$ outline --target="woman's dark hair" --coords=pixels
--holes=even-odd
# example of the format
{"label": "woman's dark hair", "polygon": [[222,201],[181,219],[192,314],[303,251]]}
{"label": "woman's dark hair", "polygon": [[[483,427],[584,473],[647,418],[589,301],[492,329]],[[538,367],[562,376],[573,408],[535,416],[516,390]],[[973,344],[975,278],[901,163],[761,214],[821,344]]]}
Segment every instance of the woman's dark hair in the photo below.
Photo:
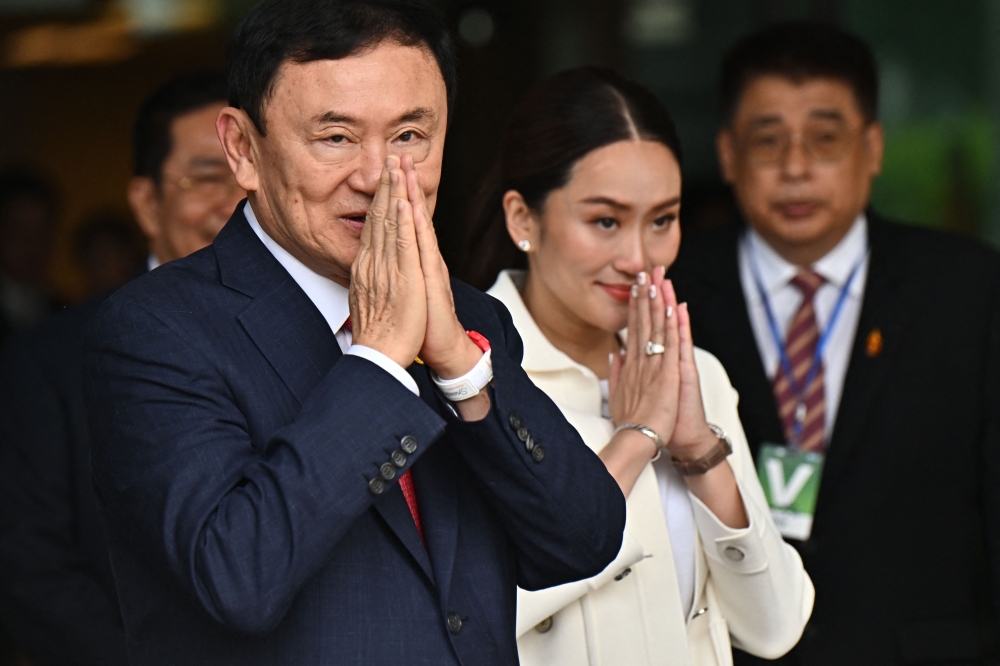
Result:
{"label": "woman's dark hair", "polygon": [[526,259],[509,238],[502,202],[504,194],[511,190],[518,191],[532,210],[541,211],[549,194],[567,183],[573,166],[590,152],[613,143],[636,138],[660,142],[671,151],[679,164],[682,160],[681,146],[670,113],[651,91],[609,69],[593,67],[580,67],[560,73],[535,86],[514,110],[502,138],[497,161],[475,200],[466,243],[466,263],[462,276],[478,289],[489,289],[502,269],[526,267]]}
{"label": "woman's dark hair", "polygon": [[358,53],[390,39],[404,46],[426,45],[436,59],[446,86],[450,119],[457,86],[455,59],[449,35],[441,17],[424,0],[261,0],[246,15],[235,29],[229,41],[228,85],[230,105],[245,111],[261,135],[267,134],[263,108],[272,94],[279,68],[285,62],[305,63],[320,60],[338,60]]}

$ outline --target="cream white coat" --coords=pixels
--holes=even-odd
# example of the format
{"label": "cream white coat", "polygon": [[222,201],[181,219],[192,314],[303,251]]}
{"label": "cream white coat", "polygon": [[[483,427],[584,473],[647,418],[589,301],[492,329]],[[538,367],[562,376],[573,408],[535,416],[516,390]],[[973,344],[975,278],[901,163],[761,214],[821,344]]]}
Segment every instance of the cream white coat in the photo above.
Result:
{"label": "cream white coat", "polygon": [[[596,577],[532,593],[518,589],[517,631],[519,655],[523,666],[618,666],[671,665],[724,666],[732,664],[732,645],[764,658],[776,658],[791,649],[799,639],[812,610],[814,590],[796,551],[784,542],[772,522],[737,413],[737,395],[719,361],[706,351],[695,349],[707,420],[727,431],[735,452],[727,459],[735,473],[751,525],[745,530],[732,530],[720,523],[701,501],[691,495],[697,534],[695,600],[687,617],[683,614],[672,550],[656,477],[651,464],[642,472],[627,500],[627,520],[622,549],[615,561]],[[489,293],[505,304],[524,343],[523,367],[529,376],[559,407],[590,448],[598,452],[610,441],[613,425],[601,415],[600,383],[594,373],[554,347],[544,336],[523,304],[517,287],[524,275],[510,270],[501,274]]]}

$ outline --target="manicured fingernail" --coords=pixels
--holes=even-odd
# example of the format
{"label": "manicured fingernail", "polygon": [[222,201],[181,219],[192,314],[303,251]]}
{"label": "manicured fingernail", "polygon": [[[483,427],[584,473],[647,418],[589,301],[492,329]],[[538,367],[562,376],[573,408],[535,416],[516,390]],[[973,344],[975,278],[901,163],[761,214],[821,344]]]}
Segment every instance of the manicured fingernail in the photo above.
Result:
{"label": "manicured fingernail", "polygon": [[627,354],[625,353],[627,353],[625,348],[620,348],[619,351],[619,355],[623,357]]}
{"label": "manicured fingernail", "polygon": [[656,295],[656,287],[655,285],[651,285],[649,289],[649,293],[650,299],[655,299]]}
{"label": "manicured fingernail", "polygon": [[667,318],[671,318],[673,313],[673,307],[671,306],[667,306],[666,311],[666,316]]}
{"label": "manicured fingernail", "polygon": [[647,276],[645,272],[639,272],[637,276],[637,281],[639,285],[644,285],[646,284]]}
{"label": "manicured fingernail", "polygon": [[614,355],[613,353],[609,353],[608,358],[609,365],[612,365],[614,361]]}
{"label": "manicured fingernail", "polygon": [[638,286],[636,285],[632,285],[631,290],[631,297],[635,299],[638,295]]}

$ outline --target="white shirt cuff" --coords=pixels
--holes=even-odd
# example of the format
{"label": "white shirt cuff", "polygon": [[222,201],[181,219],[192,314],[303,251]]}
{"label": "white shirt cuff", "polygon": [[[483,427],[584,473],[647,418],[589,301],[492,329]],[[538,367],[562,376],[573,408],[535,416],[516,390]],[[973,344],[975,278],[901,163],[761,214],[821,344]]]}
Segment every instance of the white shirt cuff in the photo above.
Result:
{"label": "white shirt cuff", "polygon": [[413,377],[400,365],[382,353],[372,348],[362,345],[352,344],[345,353],[347,355],[354,355],[365,359],[380,367],[395,378],[414,394],[418,396],[420,395],[419,389]]}

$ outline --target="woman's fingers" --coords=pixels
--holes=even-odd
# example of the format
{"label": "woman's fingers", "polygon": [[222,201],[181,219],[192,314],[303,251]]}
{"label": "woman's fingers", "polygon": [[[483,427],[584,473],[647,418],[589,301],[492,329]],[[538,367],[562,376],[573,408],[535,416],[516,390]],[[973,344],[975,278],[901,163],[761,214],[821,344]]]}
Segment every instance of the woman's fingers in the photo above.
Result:
{"label": "woman's fingers", "polygon": [[655,356],[648,356],[647,351],[647,343],[652,341],[652,319],[651,315],[652,299],[650,295],[650,283],[649,274],[645,272],[640,272],[637,277],[638,292],[637,297],[637,341],[638,353],[636,360],[640,363],[644,370],[648,370],[659,365]]}
{"label": "woman's fingers", "polygon": [[662,267],[657,267],[651,272],[652,282],[647,291],[650,302],[651,330],[650,339],[652,343],[665,346],[668,354],[673,352],[667,345],[666,332],[665,308],[662,296],[663,280]]}
{"label": "woman's fingers", "polygon": [[677,323],[680,346],[680,354],[682,377],[689,372],[691,377],[697,378],[697,373],[694,356],[694,350],[693,341],[690,324],[690,317],[687,303],[682,303],[677,308]]}
{"label": "woman's fingers", "polygon": [[641,333],[639,329],[638,308],[639,289],[638,285],[633,285],[630,293],[628,317],[627,328],[626,353],[627,359],[633,359],[637,358],[638,350],[640,344],[639,340]]}

